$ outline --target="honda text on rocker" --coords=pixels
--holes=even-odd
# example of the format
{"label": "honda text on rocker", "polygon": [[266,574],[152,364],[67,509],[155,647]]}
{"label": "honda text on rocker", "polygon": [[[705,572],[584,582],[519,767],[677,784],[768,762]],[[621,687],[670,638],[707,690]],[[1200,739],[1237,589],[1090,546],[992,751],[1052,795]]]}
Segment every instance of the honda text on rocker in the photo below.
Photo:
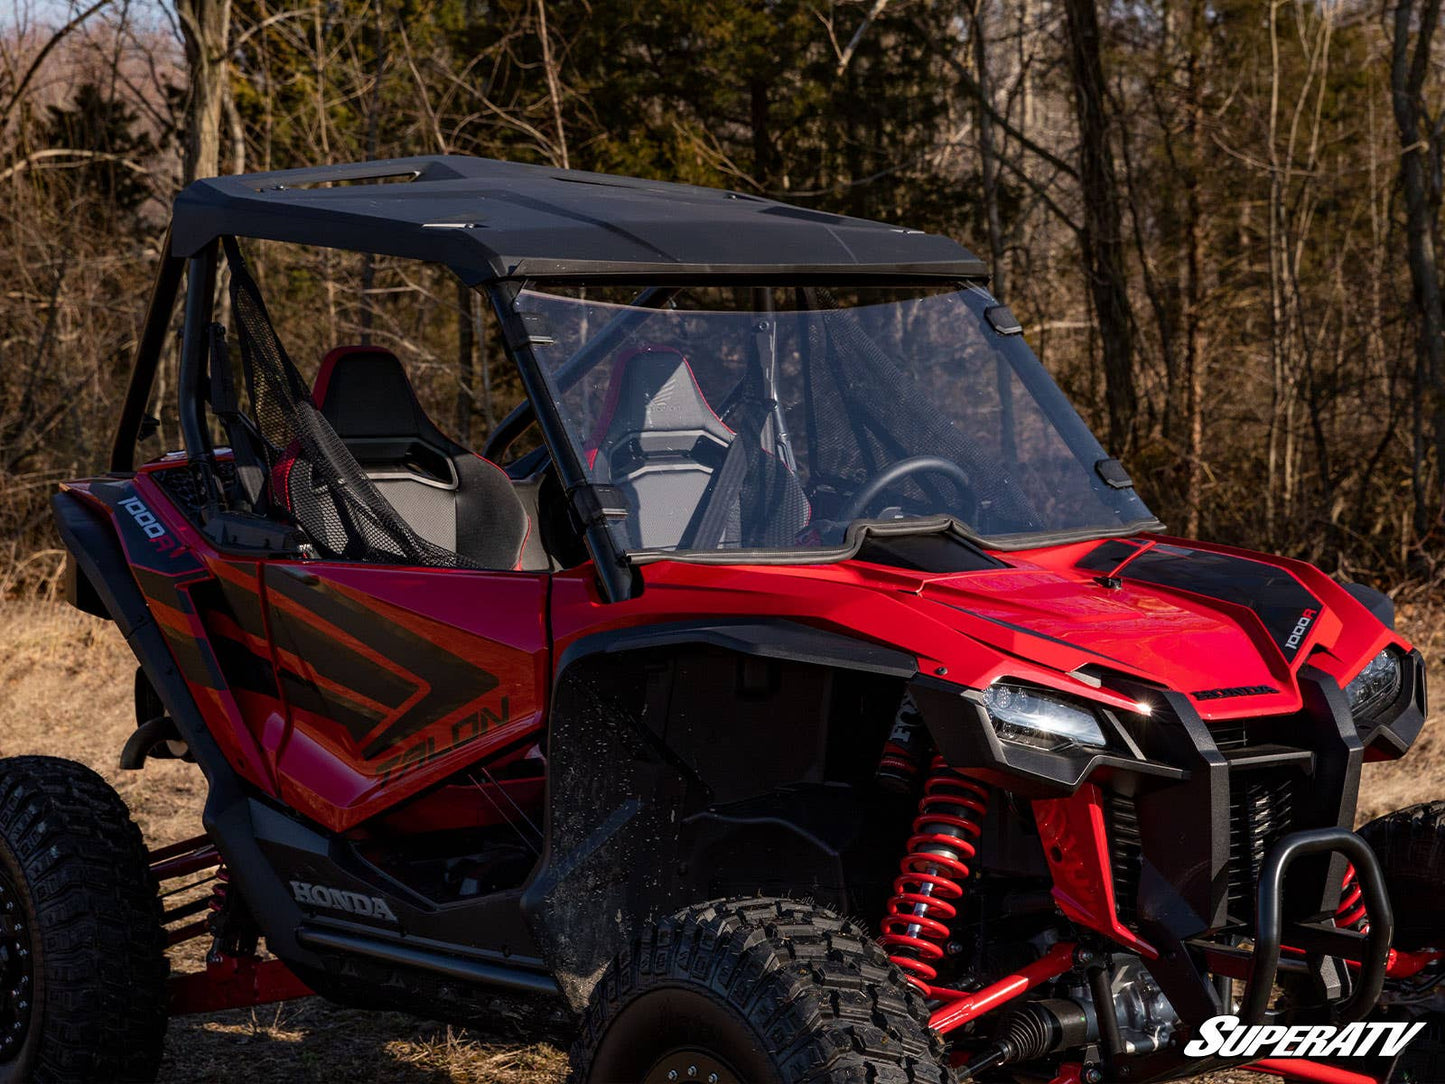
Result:
{"label": "honda text on rocker", "polygon": [[[1445,1080],[1442,1027],[1445,803],[1416,807],[1351,832],[1363,762],[1405,755],[1426,717],[1425,673],[1384,596],[1294,561],[1169,537],[1036,360],[980,261],[949,239],[715,190],[451,156],[199,180],[178,197],[107,473],[66,483],[54,501],[76,607],[113,620],[136,654],[136,726],[120,765],[184,757],[206,775],[209,798],[195,839],[148,847],[111,789],[74,762],[30,757],[0,762],[0,1080],[144,1078],[156,1074],[167,1016],[308,994],[467,1024],[487,1017],[497,990],[557,996],[580,1020],[571,1060],[577,1081],[1166,1081],[1243,1063],[1307,1081]],[[338,344],[323,358],[293,358],[247,263],[260,241],[366,252],[441,264],[489,300],[527,395],[477,454],[427,417],[397,356],[380,346]],[[185,449],[136,463],[175,310],[182,312],[175,401]],[[206,969],[167,978],[166,946],[205,937]],[[175,904],[166,888],[215,872],[210,897]]]}

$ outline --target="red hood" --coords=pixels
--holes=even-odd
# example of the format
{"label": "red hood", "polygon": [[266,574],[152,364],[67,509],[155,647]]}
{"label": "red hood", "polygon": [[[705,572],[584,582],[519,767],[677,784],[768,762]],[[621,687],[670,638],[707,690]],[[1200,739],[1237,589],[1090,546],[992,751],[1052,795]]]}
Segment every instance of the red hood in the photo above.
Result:
{"label": "red hood", "polygon": [[[1004,567],[940,575],[856,560],[816,565],[708,565],[663,561],[646,569],[646,590],[638,599],[604,608],[565,601],[591,582],[585,571],[558,579],[553,626],[560,652],[577,636],[597,631],[599,617],[617,625],[714,615],[734,618],[770,615],[830,628],[912,653],[923,672],[978,689],[1006,675],[1053,684],[1080,694],[1111,698],[1094,680],[1069,676],[1084,666],[1123,672],[1189,696],[1206,720],[1292,712],[1302,705],[1295,672],[1308,662],[1344,685],[1387,643],[1406,645],[1338,584],[1307,564],[1215,546],[1157,538],[1089,542],[1000,555]],[[1115,587],[1099,581],[1126,560]]]}
{"label": "red hood", "polygon": [[[1302,563],[1218,547],[1155,538],[1150,546],[1125,541],[1064,547],[1007,557],[1009,568],[921,578],[917,589],[921,603],[957,614],[953,624],[972,638],[1013,655],[1057,667],[1067,665],[1066,645],[1097,666],[1129,672],[1189,695],[1205,718],[1295,711],[1301,704],[1294,673],[1307,661],[1328,671],[1342,684],[1394,637],[1351,596],[1317,570]],[[1101,574],[1124,562],[1115,579],[1105,582]]]}
{"label": "red hood", "polygon": [[1120,588],[1101,588],[1091,577],[1032,566],[934,579],[921,584],[921,599],[980,620],[966,621],[968,635],[1010,653],[1038,659],[1040,639],[1078,647],[1097,665],[1136,674],[1186,693],[1252,687],[1277,689],[1280,698],[1251,696],[1251,711],[1286,710],[1298,703],[1290,666],[1253,612],[1241,606],[1126,580]]}

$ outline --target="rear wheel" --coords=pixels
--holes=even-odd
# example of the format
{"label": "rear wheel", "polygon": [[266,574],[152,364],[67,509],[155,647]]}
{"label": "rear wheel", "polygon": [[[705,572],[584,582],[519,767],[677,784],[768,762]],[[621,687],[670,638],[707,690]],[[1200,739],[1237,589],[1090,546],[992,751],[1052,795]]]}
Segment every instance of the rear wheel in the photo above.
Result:
{"label": "rear wheel", "polygon": [[151,1080],[158,1071],[166,1022],[166,958],[160,905],[141,835],[122,800],[102,778],[80,764],[56,758],[24,757],[0,760],[0,1081]]}
{"label": "rear wheel", "polygon": [[756,898],[712,903],[688,909],[647,927],[631,948],[608,967],[594,991],[572,1058],[573,1081],[645,1084],[790,1084],[803,1080],[881,1084],[947,1084],[954,1076],[941,1062],[941,1045],[927,1028],[927,1006],[862,928],[820,909],[787,900]]}
{"label": "rear wheel", "polygon": [[[1445,801],[1435,801],[1398,810],[1360,827],[1359,832],[1378,857],[1395,920],[1394,947],[1408,951],[1445,947],[1445,897],[1438,888],[1445,877]],[[1398,1001],[1380,1019],[1424,1020],[1427,1025],[1396,1061],[1387,1080],[1392,1084],[1417,1084],[1445,1080],[1445,992],[1412,1005],[1398,1004],[1412,999],[1407,991],[1387,982],[1384,1001]]]}

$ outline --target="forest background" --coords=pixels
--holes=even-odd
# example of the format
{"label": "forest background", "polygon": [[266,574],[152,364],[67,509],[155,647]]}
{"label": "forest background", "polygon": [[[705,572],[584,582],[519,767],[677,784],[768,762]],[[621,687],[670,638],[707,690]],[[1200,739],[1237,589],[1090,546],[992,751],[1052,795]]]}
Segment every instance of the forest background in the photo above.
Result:
{"label": "forest background", "polygon": [[[204,785],[179,761],[119,773],[115,753],[135,725],[126,696],[135,662],[113,627],[55,604],[63,561],[47,506],[58,480],[103,469],[174,194],[194,176],[423,153],[463,153],[717,185],[954,235],[983,256],[1035,349],[1114,454],[1124,458],[1146,499],[1175,532],[1299,556],[1396,594],[1404,630],[1438,667],[1445,644],[1445,330],[1439,260],[1445,131],[1445,55],[1437,0],[655,0],[17,0],[0,13],[0,752],[62,753],[91,764],[115,782],[154,844],[193,835]],[[336,1009],[315,1000],[173,1021],[162,1078],[177,1081],[399,1080],[550,1084],[563,1078],[570,1023],[549,1009],[501,997],[486,1032]],[[268,251],[255,260],[277,324],[304,370],[336,343],[375,340],[402,355],[433,417],[477,447],[521,394],[477,297],[435,269],[330,251]],[[1445,794],[1445,735],[1433,717],[1410,759],[1367,767],[1360,818]],[[178,446],[173,336],[152,406],[160,426],[144,457]]]}
{"label": "forest background", "polygon": [[[721,186],[956,236],[985,258],[1038,353],[1174,532],[1301,556],[1340,574],[1426,598],[1445,576],[1445,328],[1439,260],[1445,118],[1439,0],[1135,0],[651,0],[22,0],[0,20],[0,549],[0,597],[54,592],[63,558],[49,527],[48,498],[58,480],[102,468],[173,196],[193,176],[422,153],[465,153]],[[274,317],[303,363],[337,342],[372,340],[391,346],[419,376],[427,403],[460,438],[478,444],[521,393],[475,298],[439,272],[389,260],[315,251],[263,262]],[[149,454],[177,446],[172,375],[163,374],[154,409],[162,424]]]}

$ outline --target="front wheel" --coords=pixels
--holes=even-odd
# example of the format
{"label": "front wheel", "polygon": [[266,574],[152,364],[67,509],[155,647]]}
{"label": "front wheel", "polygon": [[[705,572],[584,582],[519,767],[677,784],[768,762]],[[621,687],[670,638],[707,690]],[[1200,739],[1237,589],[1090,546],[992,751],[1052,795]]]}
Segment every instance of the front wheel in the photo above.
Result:
{"label": "front wheel", "polygon": [[[1376,853],[1395,917],[1394,947],[1410,952],[1430,948],[1445,949],[1445,899],[1439,888],[1445,877],[1445,801],[1434,801],[1391,812],[1359,828],[1359,833]],[[1389,1084],[1417,1084],[1445,1080],[1445,991],[1422,997],[1414,993],[1412,987],[1388,983],[1382,1001],[1387,1007],[1378,1017],[1425,1023],[1426,1027],[1387,1070]]]}
{"label": "front wheel", "polygon": [[100,776],[77,762],[32,756],[0,760],[0,1083],[153,1080],[158,1071],[167,1019],[165,943],[160,904],[142,838],[123,801]]}
{"label": "front wheel", "polygon": [[927,1027],[927,1007],[863,929],[824,910],[788,900],[752,897],[692,907],[645,928],[630,948],[608,967],[593,992],[580,1036],[572,1050],[573,1081],[583,1084],[693,1084],[716,1084],[879,1081],[900,1084],[951,1084],[954,1074],[941,1063],[941,1045]]}

